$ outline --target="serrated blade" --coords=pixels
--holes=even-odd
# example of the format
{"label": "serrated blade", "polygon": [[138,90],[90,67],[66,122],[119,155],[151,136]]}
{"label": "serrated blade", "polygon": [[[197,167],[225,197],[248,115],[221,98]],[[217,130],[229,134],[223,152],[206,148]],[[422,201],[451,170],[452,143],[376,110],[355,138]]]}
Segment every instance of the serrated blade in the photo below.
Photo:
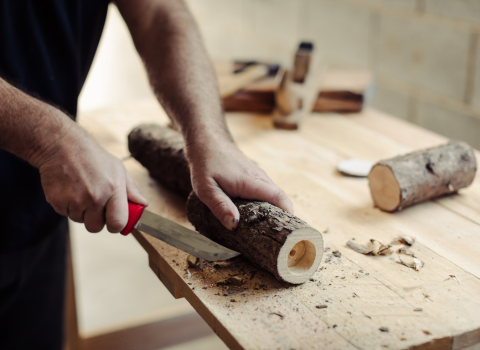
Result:
{"label": "serrated blade", "polygon": [[226,260],[240,255],[240,253],[229,249],[217,243],[198,233],[176,223],[151,212],[145,209],[135,228],[187,253],[199,258],[210,261]]}

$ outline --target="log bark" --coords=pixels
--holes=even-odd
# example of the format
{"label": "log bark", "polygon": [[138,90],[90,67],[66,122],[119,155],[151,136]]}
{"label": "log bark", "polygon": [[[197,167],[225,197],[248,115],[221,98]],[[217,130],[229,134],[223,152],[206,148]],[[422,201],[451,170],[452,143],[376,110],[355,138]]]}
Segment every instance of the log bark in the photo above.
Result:
{"label": "log bark", "polygon": [[214,216],[207,206],[202,203],[192,191],[189,166],[184,153],[184,142],[180,133],[169,128],[156,125],[142,125],[132,130],[129,136],[129,148],[132,156],[148,169],[152,177],[182,196],[186,196],[191,192],[187,204],[187,213],[190,221],[200,233],[229,248],[238,251],[255,265],[272,273],[277,279],[294,284],[302,283],[309,279],[316,271],[321,261],[323,253],[323,241],[321,233],[311,227],[300,219],[269,203],[239,199],[232,199],[240,214],[240,221],[238,227],[233,231],[229,231]]}
{"label": "log bark", "polygon": [[427,149],[381,161],[374,165],[368,177],[371,193],[376,207],[389,212],[393,212],[417,203],[455,192],[470,185],[474,178],[477,166],[473,148],[464,143],[451,141],[447,144]]}
{"label": "log bark", "polygon": [[128,137],[128,143],[129,149],[133,157],[139,161],[143,166],[149,170],[150,175],[168,188],[180,195],[186,198],[192,190],[189,165],[185,155],[185,146],[183,138],[180,133],[167,127],[163,127],[155,124],[145,124],[139,126],[132,130]]}
{"label": "log bark", "polygon": [[304,283],[315,273],[321,261],[323,253],[323,241],[321,233],[297,217],[283,210],[268,203],[241,199],[232,199],[240,214],[239,226],[233,231],[229,231],[214,216],[207,206],[201,202],[197,196],[192,191],[187,202],[187,211],[190,222],[194,225],[198,232],[226,247],[238,251],[247,259],[255,265],[272,273],[278,280],[296,284]]}

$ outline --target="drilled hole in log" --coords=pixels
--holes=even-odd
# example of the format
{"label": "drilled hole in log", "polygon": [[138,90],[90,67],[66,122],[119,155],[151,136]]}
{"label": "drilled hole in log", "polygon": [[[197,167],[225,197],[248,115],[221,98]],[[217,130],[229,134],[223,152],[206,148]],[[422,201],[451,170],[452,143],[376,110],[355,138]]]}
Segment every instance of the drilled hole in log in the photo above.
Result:
{"label": "drilled hole in log", "polygon": [[291,273],[296,275],[304,273],[306,269],[307,270],[311,268],[315,261],[316,253],[315,245],[311,242],[307,240],[302,240],[295,244],[289,253],[287,265],[288,269]]}

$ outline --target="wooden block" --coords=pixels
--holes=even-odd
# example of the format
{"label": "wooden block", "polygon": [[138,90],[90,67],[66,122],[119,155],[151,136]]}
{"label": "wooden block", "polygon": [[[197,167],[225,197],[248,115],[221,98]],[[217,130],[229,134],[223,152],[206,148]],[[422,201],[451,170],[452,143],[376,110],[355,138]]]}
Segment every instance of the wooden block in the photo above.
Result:
{"label": "wooden block", "polygon": [[[361,70],[332,70],[326,72],[318,97],[312,109],[313,112],[322,113],[334,112],[339,113],[357,113],[361,111],[373,94],[374,86],[373,76],[369,71]],[[270,77],[266,77],[246,86],[234,94],[223,99],[224,110],[234,112],[272,113],[275,107],[275,92],[278,88],[281,80]]]}

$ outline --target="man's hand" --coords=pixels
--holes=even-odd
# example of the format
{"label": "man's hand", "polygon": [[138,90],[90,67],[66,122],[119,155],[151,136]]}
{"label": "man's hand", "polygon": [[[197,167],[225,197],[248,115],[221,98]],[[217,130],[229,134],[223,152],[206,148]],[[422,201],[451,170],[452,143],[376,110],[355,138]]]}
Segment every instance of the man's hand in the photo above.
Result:
{"label": "man's hand", "polygon": [[229,198],[241,198],[266,201],[293,214],[293,205],[285,192],[275,185],[265,172],[244,156],[232,142],[228,141],[219,142],[215,141],[207,146],[189,148],[189,160],[191,165],[193,189],[198,196],[210,209],[229,231],[235,229],[239,220],[239,211]]}
{"label": "man's hand", "polygon": [[106,223],[109,232],[119,232],[125,227],[128,219],[128,206],[127,199],[140,204],[147,205],[147,201],[141,196],[133,181],[120,160],[108,153],[84,130],[60,110],[28,95],[17,89],[0,78],[0,147],[12,153],[28,162],[40,171],[42,184],[47,200],[59,214],[66,216],[77,222],[84,222],[87,229],[91,232],[99,232]]}
{"label": "man's hand", "polygon": [[37,165],[40,171],[42,184],[47,200],[58,213],[68,217],[75,222],[84,223],[89,232],[100,232],[106,224],[108,230],[113,233],[121,231],[126,225],[128,218],[128,200],[147,206],[147,201],[141,194],[121,161],[102,148],[91,136],[78,126],[72,125],[66,133],[46,150],[42,150],[42,156]]}

